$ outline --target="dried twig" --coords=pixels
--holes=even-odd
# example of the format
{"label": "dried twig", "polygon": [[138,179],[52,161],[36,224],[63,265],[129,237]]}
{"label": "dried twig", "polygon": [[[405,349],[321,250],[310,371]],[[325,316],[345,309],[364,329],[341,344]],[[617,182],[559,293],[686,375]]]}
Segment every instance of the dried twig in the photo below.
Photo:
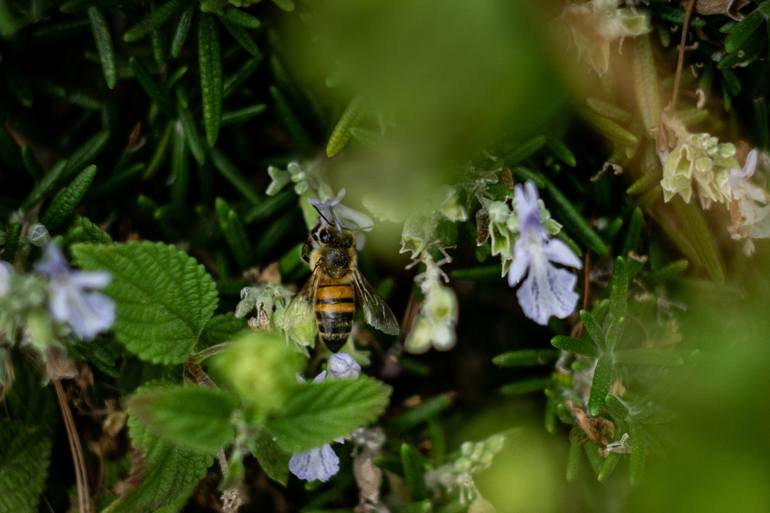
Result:
{"label": "dried twig", "polygon": [[670,108],[671,112],[675,110],[679,92],[681,77],[686,46],[686,38],[688,33],[690,21],[695,1],[696,0],[689,0],[686,9],[684,23],[678,50],[678,58]]}
{"label": "dried twig", "polygon": [[60,380],[56,379],[53,382],[58,402],[62,413],[70,448],[72,454],[75,473],[78,499],[78,508],[80,513],[92,513],[89,487],[87,474],[80,441],[76,426],[65,393],[61,384]]}

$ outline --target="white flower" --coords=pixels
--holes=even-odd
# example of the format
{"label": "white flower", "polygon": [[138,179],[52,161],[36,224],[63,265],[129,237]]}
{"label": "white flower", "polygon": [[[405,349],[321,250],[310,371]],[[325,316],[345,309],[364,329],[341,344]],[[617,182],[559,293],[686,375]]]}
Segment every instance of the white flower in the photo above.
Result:
{"label": "white flower", "polygon": [[14,271],[13,267],[8,263],[4,261],[0,261],[0,297],[5,296],[8,292],[10,288],[10,278]]}
{"label": "white flower", "polygon": [[[339,459],[330,444],[325,444],[321,447],[291,456],[289,463],[289,471],[302,480],[311,481],[327,481],[339,471]],[[313,382],[317,383],[325,380],[329,375],[337,379],[355,379],[360,375],[361,367],[351,356],[345,353],[335,353],[329,359],[327,366],[328,371],[323,371],[314,378]],[[337,438],[335,442],[344,444],[344,438]]]}
{"label": "white flower", "polygon": [[731,200],[731,210],[732,225],[729,230],[734,239],[753,238],[770,238],[770,205],[768,205],[769,198],[765,190],[750,181],[756,170],[759,155],[757,150],[753,149],[747,156],[743,168],[732,168],[728,174],[726,187]]}
{"label": "white flower", "polygon": [[559,264],[579,269],[583,266],[580,260],[564,242],[551,238],[541,221],[537,190],[532,182],[528,182],[523,185],[516,185],[514,203],[519,224],[520,237],[514,246],[513,261],[508,273],[508,282],[511,287],[515,286],[527,275],[517,292],[517,297],[525,316],[544,326],[552,315],[562,319],[573,313],[579,297],[574,289],[578,278],[573,274],[552,264]]}
{"label": "white flower", "polygon": [[115,318],[115,304],[110,298],[91,289],[102,289],[110,282],[111,276],[106,272],[88,272],[72,271],[62,253],[55,244],[51,243],[46,246],[44,257],[35,266],[35,270],[49,277],[49,309],[54,319],[60,322],[69,324],[74,334],[83,340],[91,340],[99,333],[107,330],[113,325]]}

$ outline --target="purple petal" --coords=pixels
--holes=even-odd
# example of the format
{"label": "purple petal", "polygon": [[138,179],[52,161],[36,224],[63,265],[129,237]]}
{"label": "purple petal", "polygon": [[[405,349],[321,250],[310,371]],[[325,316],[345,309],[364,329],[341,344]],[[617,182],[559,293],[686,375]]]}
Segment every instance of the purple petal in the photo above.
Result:
{"label": "purple petal", "polygon": [[361,372],[361,367],[349,354],[343,353],[335,353],[329,357],[327,368],[331,375],[337,378],[345,379],[346,378],[357,378]]}
{"label": "purple petal", "polygon": [[752,149],[748,154],[742,170],[745,177],[748,178],[752,177],[755,171],[757,165],[758,157],[758,152],[756,149]]}
{"label": "purple petal", "polygon": [[578,269],[582,269],[582,263],[566,243],[558,239],[552,239],[546,243],[544,249],[545,254],[549,261]]}
{"label": "purple petal", "polygon": [[563,269],[556,268],[546,261],[539,261],[536,265],[532,265],[528,276],[517,291],[517,297],[520,305],[525,315],[540,325],[546,325],[548,320],[552,315],[558,318],[565,318],[573,312],[579,297],[573,290],[577,280],[573,274]]}
{"label": "purple petal", "polygon": [[300,479],[308,481],[314,481],[318,480],[323,482],[327,481],[339,471],[339,458],[328,443],[320,448],[315,449],[292,456],[289,462],[289,471]]}
{"label": "purple petal", "polygon": [[524,276],[530,263],[530,257],[527,245],[523,237],[517,240],[514,246],[513,260],[508,272],[508,284],[512,287],[516,285]]}
{"label": "purple petal", "polygon": [[101,289],[105,287],[110,283],[111,279],[110,273],[102,271],[90,272],[81,272],[77,271],[71,273],[70,278],[73,284],[81,288],[96,289]]}
{"label": "purple petal", "polygon": [[35,264],[34,269],[38,272],[46,275],[51,278],[67,274],[70,272],[70,268],[64,256],[61,251],[55,243],[49,243],[46,247],[42,259]]}
{"label": "purple petal", "polygon": [[74,334],[78,337],[85,340],[92,340],[98,333],[108,330],[113,324],[115,320],[115,305],[112,299],[100,293],[94,292],[85,292],[68,279],[60,279],[51,281],[51,290],[49,308],[53,317],[58,321],[69,324]]}
{"label": "purple petal", "polygon": [[539,196],[534,183],[528,180],[525,184],[516,186],[514,192],[514,204],[519,225],[519,230],[522,236],[527,236],[530,232],[534,232],[539,238],[543,238],[547,234],[540,219],[540,208],[538,200]]}

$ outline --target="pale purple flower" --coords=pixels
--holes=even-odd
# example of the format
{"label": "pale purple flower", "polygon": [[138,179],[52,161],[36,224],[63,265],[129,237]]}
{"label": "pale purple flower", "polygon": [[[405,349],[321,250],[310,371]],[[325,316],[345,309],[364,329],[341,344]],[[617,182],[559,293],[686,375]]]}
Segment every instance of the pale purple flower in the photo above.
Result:
{"label": "pale purple flower", "polygon": [[[339,459],[330,444],[325,444],[321,447],[291,456],[289,463],[289,471],[302,480],[311,481],[327,481],[339,471]],[[323,371],[314,378],[313,382],[323,382],[329,375],[337,379],[355,379],[360,375],[361,367],[351,356],[345,353],[335,353],[329,359],[327,366],[328,371]],[[336,438],[335,442],[344,443],[344,438]]]}
{"label": "pale purple flower", "polygon": [[105,288],[112,278],[108,272],[89,272],[73,271],[57,246],[51,243],[46,246],[43,258],[35,266],[35,270],[49,277],[49,310],[56,321],[69,324],[75,336],[85,340],[92,340],[98,333],[108,330],[115,322],[115,305],[112,299],[92,290]]}
{"label": "pale purple flower", "polygon": [[0,297],[5,296],[8,292],[10,288],[10,280],[11,276],[14,272],[13,267],[8,263],[4,261],[0,261]]}
{"label": "pale purple flower", "polygon": [[323,482],[327,481],[339,471],[339,458],[329,444],[326,444],[320,448],[315,449],[292,456],[289,462],[289,471],[300,479],[308,481],[314,481],[318,480]]}
{"label": "pale purple flower", "polygon": [[581,261],[564,242],[552,238],[541,222],[539,197],[535,186],[531,181],[516,186],[514,202],[519,228],[519,238],[514,245],[513,260],[508,272],[508,284],[515,287],[527,275],[517,292],[518,301],[525,315],[540,325],[545,325],[550,317],[565,318],[573,312],[579,297],[574,290],[577,280],[574,274],[552,264],[559,264],[579,269],[582,267]]}

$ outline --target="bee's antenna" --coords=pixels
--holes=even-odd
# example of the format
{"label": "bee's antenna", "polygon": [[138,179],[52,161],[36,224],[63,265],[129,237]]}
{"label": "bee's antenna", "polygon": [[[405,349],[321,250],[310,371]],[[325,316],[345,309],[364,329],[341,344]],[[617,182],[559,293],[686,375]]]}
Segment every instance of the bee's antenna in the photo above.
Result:
{"label": "bee's antenna", "polygon": [[314,208],[322,219],[324,220],[327,225],[329,225],[331,224],[329,220],[325,217],[321,210],[315,205],[313,205]]}

